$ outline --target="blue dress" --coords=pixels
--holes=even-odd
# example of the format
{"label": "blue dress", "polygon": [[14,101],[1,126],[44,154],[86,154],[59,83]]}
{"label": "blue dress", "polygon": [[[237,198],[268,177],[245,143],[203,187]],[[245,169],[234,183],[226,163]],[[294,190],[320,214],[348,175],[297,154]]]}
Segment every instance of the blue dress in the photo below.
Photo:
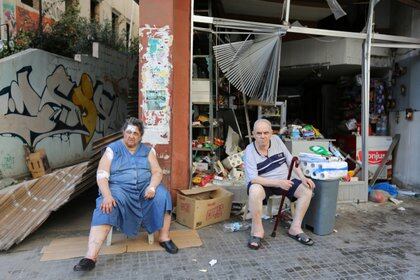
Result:
{"label": "blue dress", "polygon": [[163,228],[164,213],[172,211],[172,204],[170,194],[164,185],[160,184],[156,189],[155,195],[153,199],[144,199],[145,191],[149,184],[151,179],[151,172],[148,157],[151,148],[141,143],[135,153],[131,154],[121,140],[109,144],[114,154],[110,169],[109,186],[111,193],[117,204],[109,214],[103,213],[100,206],[104,197],[100,194],[96,201],[96,207],[93,213],[91,226],[104,225],[111,225],[119,229],[128,236],[137,236],[142,226],[148,233],[152,233]]}

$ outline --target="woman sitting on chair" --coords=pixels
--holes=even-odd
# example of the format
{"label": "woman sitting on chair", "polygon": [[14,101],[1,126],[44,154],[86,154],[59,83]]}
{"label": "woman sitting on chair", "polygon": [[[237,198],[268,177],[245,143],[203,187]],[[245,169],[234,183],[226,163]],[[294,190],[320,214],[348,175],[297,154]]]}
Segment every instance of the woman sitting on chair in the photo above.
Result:
{"label": "woman sitting on chair", "polygon": [[128,236],[135,236],[139,233],[140,227],[144,227],[149,234],[159,230],[159,243],[168,252],[172,254],[177,253],[178,249],[169,237],[169,231],[171,220],[172,203],[170,195],[165,186],[161,184],[162,176],[162,171],[158,163],[155,150],[141,142],[143,131],[143,123],[135,118],[129,118],[123,126],[123,139],[112,143],[108,146],[99,163],[97,174],[97,183],[101,192],[96,201],[96,207],[93,213],[87,255],[74,266],[74,271],[85,271],[92,270],[95,266],[100,249],[112,226],[118,228]]}

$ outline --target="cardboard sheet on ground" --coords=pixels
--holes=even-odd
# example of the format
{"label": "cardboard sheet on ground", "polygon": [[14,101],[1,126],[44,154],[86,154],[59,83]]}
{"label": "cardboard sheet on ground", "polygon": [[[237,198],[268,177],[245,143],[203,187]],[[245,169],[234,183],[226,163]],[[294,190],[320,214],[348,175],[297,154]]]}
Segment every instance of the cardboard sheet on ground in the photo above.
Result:
{"label": "cardboard sheet on ground", "polygon": [[[53,240],[50,244],[44,247],[41,252],[42,254],[41,261],[46,261],[67,259],[84,256],[87,250],[88,238],[87,236],[80,237],[62,238]],[[99,255],[118,254],[129,252],[154,251],[161,251],[165,250],[158,244],[158,237],[156,234],[154,244],[148,244],[146,233],[141,233],[136,239],[127,239],[123,234],[114,234],[111,247],[104,244]],[[195,230],[175,230],[170,233],[172,239],[179,249],[183,249],[191,247],[197,247],[202,245],[202,242],[198,234]]]}

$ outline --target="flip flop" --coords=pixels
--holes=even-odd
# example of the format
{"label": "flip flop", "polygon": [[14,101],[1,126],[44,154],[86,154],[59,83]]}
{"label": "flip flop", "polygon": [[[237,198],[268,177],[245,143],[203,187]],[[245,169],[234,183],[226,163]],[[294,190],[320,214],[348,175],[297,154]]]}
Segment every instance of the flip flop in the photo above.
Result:
{"label": "flip flop", "polygon": [[296,235],[291,235],[293,234],[288,233],[288,236],[295,240],[296,240],[301,243],[308,246],[312,246],[314,243],[315,242],[304,233],[303,232]]}
{"label": "flip flop", "polygon": [[[250,236],[248,243],[248,246],[250,249],[257,250],[261,247],[261,244],[262,238],[255,236]],[[256,243],[257,245],[252,244],[252,243]]]}
{"label": "flip flop", "polygon": [[172,254],[176,254],[178,252],[178,248],[172,240],[168,240],[168,241],[159,242],[160,246],[164,248],[168,253]]}

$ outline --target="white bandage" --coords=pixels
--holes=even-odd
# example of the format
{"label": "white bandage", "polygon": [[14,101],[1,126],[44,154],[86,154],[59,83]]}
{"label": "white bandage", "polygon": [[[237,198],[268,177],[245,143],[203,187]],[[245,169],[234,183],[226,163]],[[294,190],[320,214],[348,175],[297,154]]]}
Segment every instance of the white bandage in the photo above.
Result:
{"label": "white bandage", "polygon": [[112,160],[114,156],[113,150],[109,147],[107,147],[105,151],[104,155],[108,160],[112,161]]}
{"label": "white bandage", "polygon": [[129,124],[128,123],[126,130],[124,131],[131,133],[135,133],[136,131],[136,129],[137,127],[133,125]]}
{"label": "white bandage", "polygon": [[97,180],[104,179],[109,180],[109,178],[110,174],[107,171],[103,170],[98,170],[97,173],[97,177],[96,175]]}

